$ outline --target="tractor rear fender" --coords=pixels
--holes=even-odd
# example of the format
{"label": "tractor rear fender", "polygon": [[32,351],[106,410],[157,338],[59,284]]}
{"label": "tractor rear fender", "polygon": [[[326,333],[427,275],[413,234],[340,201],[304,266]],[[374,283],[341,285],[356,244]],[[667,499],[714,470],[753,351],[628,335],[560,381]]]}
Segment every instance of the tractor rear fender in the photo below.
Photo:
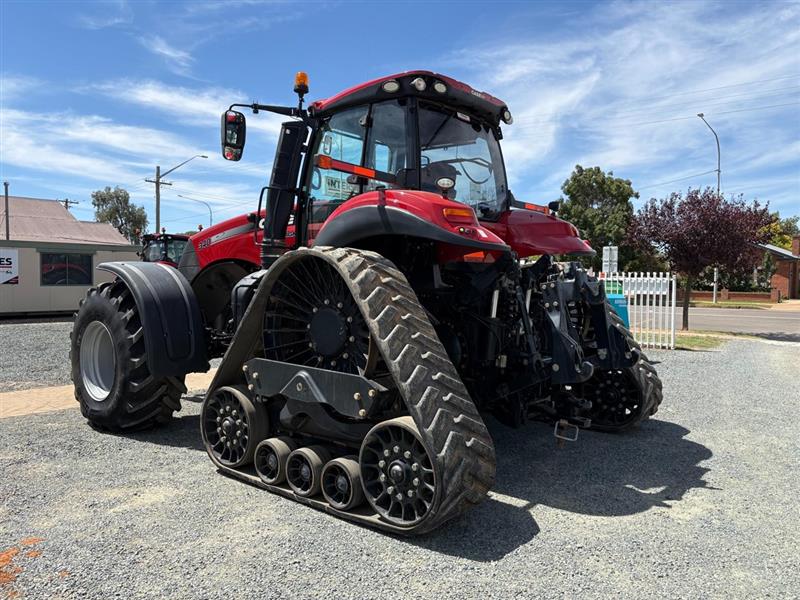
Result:
{"label": "tractor rear fender", "polygon": [[153,376],[178,376],[192,372],[203,372],[210,369],[206,354],[206,341],[198,300],[188,281],[174,268],[157,263],[137,262],[111,262],[98,265],[98,269],[112,273],[125,282],[137,305],[142,323],[144,341],[148,359],[148,368]]}
{"label": "tractor rear fender", "polygon": [[[344,204],[330,216],[314,241],[314,245],[340,247],[349,246],[359,240],[376,236],[401,235],[425,239],[452,245],[478,249],[505,252],[509,249],[502,240],[476,223],[460,227],[466,234],[458,233],[459,227],[442,222],[441,207],[438,215],[427,217],[409,209],[383,204],[362,204],[348,208]],[[464,208],[463,204],[450,202],[453,206]],[[369,195],[364,193],[359,199]],[[389,197],[391,192],[387,192],[385,196]]]}

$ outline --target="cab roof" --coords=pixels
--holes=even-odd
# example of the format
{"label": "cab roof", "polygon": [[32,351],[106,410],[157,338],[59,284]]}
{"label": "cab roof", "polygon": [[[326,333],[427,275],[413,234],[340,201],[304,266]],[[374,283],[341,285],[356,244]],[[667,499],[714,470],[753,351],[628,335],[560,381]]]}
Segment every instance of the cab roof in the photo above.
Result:
{"label": "cab roof", "polygon": [[[429,71],[415,70],[382,77],[354,86],[326,99],[316,101],[309,105],[309,109],[312,115],[322,117],[345,108],[393,98],[413,96],[443,103],[456,109],[462,109],[480,116],[496,126],[504,119],[504,112],[510,117],[507,106],[504,102],[488,93],[476,90],[466,84],[449,77]],[[399,84],[397,91],[391,92],[384,89],[384,84],[393,80]],[[420,77],[425,83],[425,89],[421,92],[411,83]],[[443,92],[436,91],[433,85],[438,82],[443,83],[447,89]]]}

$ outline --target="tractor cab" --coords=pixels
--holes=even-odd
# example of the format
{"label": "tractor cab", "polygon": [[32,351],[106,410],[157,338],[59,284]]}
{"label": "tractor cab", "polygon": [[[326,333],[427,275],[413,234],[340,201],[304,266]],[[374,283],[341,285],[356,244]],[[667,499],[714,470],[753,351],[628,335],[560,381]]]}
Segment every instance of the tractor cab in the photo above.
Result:
{"label": "tractor cab", "polygon": [[[303,108],[303,98],[308,89],[306,74],[300,72],[294,88],[301,98],[297,108],[265,105],[232,105],[222,118],[222,155],[229,160],[241,159],[245,137],[245,116],[232,108],[238,106],[292,116],[298,120],[284,123],[276,154],[270,185],[265,187],[267,211],[264,244],[275,248],[317,244],[370,246],[362,238],[390,234],[437,240],[444,245],[496,252],[514,250],[520,256],[549,253],[564,254],[593,254],[593,250],[581,240],[575,227],[555,217],[556,206],[549,207],[517,202],[509,190],[500,142],[502,138],[501,125],[514,122],[505,102],[450,78],[427,71],[411,71],[370,81]],[[296,236],[288,244],[285,230],[293,212]],[[538,249],[533,238],[556,242]],[[391,212],[379,208],[382,204],[399,210]],[[347,212],[347,222],[336,220]]]}
{"label": "tractor cab", "polygon": [[147,234],[143,236],[143,246],[139,254],[144,262],[157,262],[177,267],[181,257],[189,239],[189,235],[177,234],[168,234],[163,232],[159,234]]}

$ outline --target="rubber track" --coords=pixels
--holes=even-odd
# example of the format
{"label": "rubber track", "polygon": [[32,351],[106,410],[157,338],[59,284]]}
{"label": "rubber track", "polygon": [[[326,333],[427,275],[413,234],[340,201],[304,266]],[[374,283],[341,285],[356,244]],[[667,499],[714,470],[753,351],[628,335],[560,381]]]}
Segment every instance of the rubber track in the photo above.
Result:
{"label": "rubber track", "polygon": [[218,463],[210,452],[211,459],[222,472],[346,519],[404,535],[418,534],[430,531],[482,501],[494,482],[496,465],[494,447],[490,435],[455,368],[451,363],[423,308],[405,277],[390,261],[375,253],[346,248],[316,247],[288,252],[274,263],[262,281],[218,370],[207,394],[221,386],[241,382],[241,365],[252,357],[260,354],[259,332],[264,308],[272,286],[287,266],[304,257],[312,257],[327,262],[337,269],[359,307],[382,356],[416,426],[435,467],[435,498],[431,509],[421,522],[411,527],[399,527],[362,508],[343,513],[314,498],[300,498],[282,487],[265,484],[247,468],[232,469]]}
{"label": "rubber track", "polygon": [[489,433],[456,370],[450,361],[427,315],[405,277],[390,261],[374,253],[350,249],[316,248],[310,252],[323,254],[333,259],[358,302],[372,334],[428,450],[436,458],[438,480],[436,484],[437,497],[429,514],[412,532],[419,533],[431,530],[482,501],[494,482],[496,465],[494,446]]}

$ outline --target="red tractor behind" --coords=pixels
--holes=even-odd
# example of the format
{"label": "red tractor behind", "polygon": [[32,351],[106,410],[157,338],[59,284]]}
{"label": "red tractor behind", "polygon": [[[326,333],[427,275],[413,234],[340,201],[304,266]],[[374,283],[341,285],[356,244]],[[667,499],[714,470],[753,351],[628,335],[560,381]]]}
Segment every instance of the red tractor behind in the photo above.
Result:
{"label": "red tractor behind", "polygon": [[550,421],[558,438],[573,439],[581,427],[616,432],[634,427],[656,411],[663,395],[657,374],[606,300],[603,286],[574,262],[563,268],[552,257],[593,254],[574,226],[556,217],[557,202],[545,207],[519,202],[509,190],[500,145],[502,126],[512,124],[511,112],[501,100],[450,78],[426,71],[413,71],[370,81],[303,108],[308,79],[301,73],[295,83],[298,106],[232,105],[222,118],[222,151],[226,160],[240,160],[245,144],[246,118],[236,107],[285,115],[269,185],[263,188],[256,210],[192,235],[176,269],[160,263],[107,263],[98,267],[116,274],[117,280],[89,291],[76,316],[72,339],[72,377],[83,414],[95,425],[120,432],[165,421],[179,408],[186,373],[208,370],[210,358],[224,356],[202,405],[201,433],[208,455],[220,471],[349,520],[407,534],[429,531],[483,499],[494,482],[496,453],[482,416],[489,414],[514,427],[532,419]]}

